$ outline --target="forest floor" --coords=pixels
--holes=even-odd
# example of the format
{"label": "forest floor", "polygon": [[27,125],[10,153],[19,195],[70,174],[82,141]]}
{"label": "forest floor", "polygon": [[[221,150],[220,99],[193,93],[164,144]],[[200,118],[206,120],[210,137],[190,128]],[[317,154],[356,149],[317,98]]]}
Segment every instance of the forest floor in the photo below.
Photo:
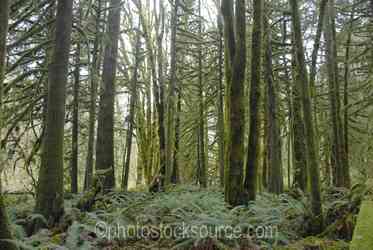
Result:
{"label": "forest floor", "polygon": [[308,231],[310,223],[309,200],[299,192],[289,192],[278,196],[266,193],[260,194],[256,202],[251,203],[247,206],[228,208],[224,202],[224,197],[222,191],[218,189],[202,190],[194,186],[179,186],[171,188],[165,192],[153,194],[145,191],[119,192],[114,192],[104,195],[97,196],[95,204],[90,211],[83,212],[75,207],[83,196],[66,194],[65,207],[65,215],[60,225],[50,229],[43,229],[33,234],[27,230],[30,222],[37,219],[44,219],[39,215],[33,214],[33,196],[18,196],[7,195],[6,200],[13,227],[16,233],[17,243],[25,249],[119,249],[190,249],[194,250],[233,249],[276,249],[280,250],[341,249],[348,249],[365,186],[358,185],[351,191],[340,189],[329,189],[323,193],[324,200],[323,204],[325,220],[325,231],[318,236],[309,236]]}

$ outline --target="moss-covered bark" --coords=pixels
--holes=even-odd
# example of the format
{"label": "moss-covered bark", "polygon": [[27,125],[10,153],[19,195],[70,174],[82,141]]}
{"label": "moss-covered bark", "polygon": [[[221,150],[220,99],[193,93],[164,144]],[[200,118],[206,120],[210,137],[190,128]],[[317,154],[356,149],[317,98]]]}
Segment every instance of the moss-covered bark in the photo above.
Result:
{"label": "moss-covered bark", "polygon": [[304,119],[306,150],[308,163],[308,172],[310,183],[310,189],[313,217],[314,215],[312,232],[316,233],[320,232],[322,228],[322,223],[323,219],[322,214],[319,169],[315,145],[315,141],[313,123],[313,116],[311,104],[311,96],[310,98],[308,75],[305,60],[305,53],[303,45],[303,40],[301,28],[301,22],[299,12],[298,0],[290,0],[291,11],[292,15],[292,24],[294,35],[294,45],[296,54],[298,75],[297,84],[301,92],[302,104]]}
{"label": "moss-covered bark", "polygon": [[65,99],[68,69],[69,54],[71,41],[72,19],[72,10],[73,0],[58,1],[56,23],[56,31],[52,61],[49,67],[49,72],[48,79],[49,83],[48,90],[48,108],[42,156],[42,166],[39,173],[39,183],[37,191],[36,212],[41,214],[52,224],[56,223],[60,218],[64,212],[63,187],[63,147],[65,116]]}
{"label": "moss-covered bark", "polygon": [[227,140],[227,160],[229,164],[226,175],[225,200],[232,206],[244,204],[243,187],[243,181],[244,147],[244,107],[243,103],[244,91],[244,84],[246,64],[246,50],[246,35],[245,0],[239,0],[235,1],[235,16],[233,13],[233,1],[227,0],[222,0],[222,12],[224,19],[224,31],[226,54],[228,60],[226,61],[227,73],[226,77],[230,77],[228,82],[227,91],[228,106],[227,121],[227,130],[229,130]]}
{"label": "moss-covered bark", "polygon": [[261,61],[260,63],[262,47],[262,17],[263,1],[259,0],[254,0],[254,5],[253,26],[252,37],[251,60],[250,93],[249,108],[250,106],[249,127],[249,135],[247,153],[246,168],[244,186],[249,200],[255,200],[256,196],[257,182],[257,168],[258,159],[257,161],[259,150],[259,105],[260,93],[261,71]]}
{"label": "moss-covered bark", "polygon": [[265,43],[265,50],[264,63],[266,88],[267,122],[267,130],[268,132],[267,137],[268,163],[269,172],[268,179],[268,191],[273,193],[280,194],[283,190],[282,162],[281,147],[281,141],[279,124],[278,117],[278,101],[277,92],[273,76],[272,53],[272,43],[271,28],[268,24],[268,19],[264,17]]}
{"label": "moss-covered bark", "polygon": [[108,190],[115,187],[114,162],[114,110],[115,88],[115,84],[118,50],[118,42],[120,30],[120,9],[121,0],[110,0],[110,9],[108,17],[108,25],[106,33],[106,40],[104,55],[102,78],[103,83],[100,93],[100,98],[98,120],[97,136],[96,159],[96,169],[106,172],[102,179],[104,190]]}

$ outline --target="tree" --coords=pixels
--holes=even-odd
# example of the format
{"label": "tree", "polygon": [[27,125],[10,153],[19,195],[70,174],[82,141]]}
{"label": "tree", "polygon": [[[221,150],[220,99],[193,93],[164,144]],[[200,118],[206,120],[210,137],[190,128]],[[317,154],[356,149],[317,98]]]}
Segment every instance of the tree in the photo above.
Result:
{"label": "tree", "polygon": [[109,190],[115,188],[114,159],[114,110],[115,88],[115,84],[118,50],[118,42],[120,31],[120,12],[121,0],[110,0],[110,8],[108,18],[108,27],[106,33],[105,48],[103,66],[101,91],[100,92],[100,97],[97,134],[96,159],[96,170],[103,170],[102,177],[103,190]]}
{"label": "tree", "polygon": [[[198,46],[198,85],[199,89],[198,93],[199,97],[199,107],[198,140],[199,140],[198,145],[198,155],[199,153],[198,160],[198,179],[201,187],[207,187],[207,171],[205,149],[205,124],[204,119],[205,121],[204,112],[204,96],[202,64],[202,46],[200,43]],[[198,30],[200,39],[202,40],[202,27],[201,4],[201,0],[198,0]]]}
{"label": "tree", "polygon": [[63,1],[59,0],[57,6],[56,29],[52,61],[49,67],[49,72],[48,79],[49,83],[48,90],[48,105],[46,129],[43,145],[42,158],[42,166],[39,173],[39,178],[35,211],[41,214],[47,219],[49,223],[54,224],[58,222],[64,212],[63,187],[63,146],[65,115],[65,98],[68,70],[69,54],[71,41],[72,19],[72,9],[73,1],[69,0]]}
{"label": "tree", "polygon": [[93,167],[94,163],[93,159],[95,139],[96,108],[97,96],[97,84],[99,80],[100,64],[100,47],[101,43],[100,34],[100,20],[101,16],[102,0],[96,0],[97,6],[96,14],[95,19],[95,33],[94,44],[92,54],[92,63],[90,71],[92,75],[90,79],[90,104],[89,108],[88,143],[87,151],[86,166],[84,184],[84,189],[86,190],[90,188],[92,184],[93,178]]}
{"label": "tree", "polygon": [[319,169],[315,145],[313,122],[312,114],[311,101],[308,82],[308,77],[305,59],[301,26],[298,3],[297,0],[290,0],[292,20],[292,26],[294,34],[294,40],[293,45],[295,50],[297,66],[296,68],[298,77],[297,80],[297,87],[300,91],[304,118],[305,136],[306,150],[308,163],[308,171],[310,182],[310,191],[311,195],[312,211],[314,218],[312,231],[316,233],[320,232],[322,229],[322,224],[323,220],[322,213],[321,202]]}
{"label": "tree", "polygon": [[259,106],[260,92],[261,70],[261,63],[256,62],[261,59],[262,41],[262,16],[263,2],[260,0],[254,0],[254,16],[252,36],[251,68],[250,93],[249,108],[250,106],[249,127],[249,136],[246,166],[245,181],[245,189],[248,195],[248,200],[255,200],[256,196],[257,183],[257,172],[259,141]]}
{"label": "tree", "polygon": [[[78,193],[78,156],[79,122],[79,98],[80,76],[80,72],[81,66],[80,68],[81,61],[80,63],[81,50],[80,41],[78,41],[76,45],[75,58],[74,82],[73,87],[73,99],[72,130],[72,138],[71,149],[72,153],[71,158],[71,193]],[[79,24],[82,17],[82,13],[81,6],[79,6]]]}
{"label": "tree", "polygon": [[267,18],[264,19],[265,41],[265,55],[264,59],[265,77],[266,86],[267,94],[266,98],[267,112],[267,129],[268,133],[267,136],[268,164],[269,168],[268,181],[268,191],[274,193],[279,194],[283,192],[282,160],[281,153],[281,141],[279,124],[278,117],[278,108],[277,91],[273,77],[272,52],[272,42],[271,27],[269,26]]}
{"label": "tree", "polygon": [[[6,41],[8,30],[9,11],[10,5],[10,1],[6,0],[0,4],[0,110],[2,107],[2,103],[3,87],[5,75],[5,68],[6,46]],[[6,211],[1,189],[2,184],[0,179],[0,243],[2,249],[7,250],[17,250],[18,248],[12,243],[4,241],[2,240],[11,240],[12,236],[8,220],[8,216]],[[1,166],[0,169],[0,177],[1,179],[1,175],[3,166],[2,150],[1,148],[0,155]],[[2,117],[0,117],[0,135],[3,127]]]}
{"label": "tree", "polygon": [[227,160],[228,166],[225,189],[225,200],[232,206],[240,205],[244,204],[243,183],[244,145],[244,110],[243,99],[246,62],[246,49],[245,0],[239,0],[235,1],[235,16],[233,13],[233,1],[227,0],[222,0],[221,8],[224,19],[224,31],[226,58],[227,58],[226,65],[229,69],[226,69],[228,103],[227,124],[228,135],[227,144]]}
{"label": "tree", "polygon": [[128,187],[129,172],[132,147],[132,140],[134,129],[135,111],[137,100],[137,96],[138,74],[138,70],[140,62],[140,34],[138,30],[137,32],[135,46],[135,63],[133,71],[133,75],[131,81],[131,87],[130,94],[131,92],[130,103],[128,122],[128,126],[127,130],[125,152],[126,154],[123,168],[124,172],[122,183],[122,189],[127,191]]}
{"label": "tree", "polygon": [[166,182],[170,182],[171,178],[172,164],[172,159],[174,152],[174,139],[175,113],[175,100],[177,88],[177,79],[176,75],[177,67],[177,58],[176,41],[178,21],[178,16],[179,0],[174,0],[172,7],[171,29],[171,33],[170,50],[170,79],[169,92],[167,102],[167,127],[166,160],[166,172],[165,174]]}

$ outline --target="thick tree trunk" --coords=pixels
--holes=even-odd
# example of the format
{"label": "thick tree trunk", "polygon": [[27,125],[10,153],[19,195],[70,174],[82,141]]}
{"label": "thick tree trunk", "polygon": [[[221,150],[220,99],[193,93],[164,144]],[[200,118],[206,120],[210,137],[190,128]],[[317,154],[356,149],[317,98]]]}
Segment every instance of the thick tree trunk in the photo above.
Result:
{"label": "thick tree trunk", "polygon": [[248,195],[248,200],[255,200],[257,187],[256,183],[257,177],[257,169],[259,145],[259,112],[260,92],[261,70],[261,63],[257,61],[261,59],[262,43],[263,1],[259,0],[254,0],[253,34],[252,35],[251,69],[250,96],[249,107],[250,105],[249,128],[249,139],[248,143],[246,167],[245,184],[245,189]]}
{"label": "thick tree trunk", "polygon": [[226,178],[225,195],[225,200],[232,206],[241,205],[245,203],[245,199],[243,189],[244,140],[244,123],[245,119],[244,112],[244,85],[246,65],[246,35],[245,0],[237,0],[235,3],[235,21],[233,13],[233,1],[227,0],[222,0],[222,12],[224,19],[224,31],[226,54],[227,59],[226,64],[228,68],[226,71],[226,77],[230,77],[227,85],[228,107],[227,120],[229,135],[227,142],[227,155],[228,169]]}
{"label": "thick tree trunk", "polygon": [[98,119],[97,137],[96,156],[96,170],[100,170],[104,172],[102,178],[102,182],[104,190],[109,190],[115,188],[114,159],[114,110],[115,88],[116,69],[118,53],[118,42],[120,31],[120,9],[121,0],[110,0],[110,9],[108,17],[108,28],[106,34],[106,41],[103,66],[102,78],[103,82],[100,95],[100,99]]}
{"label": "thick tree trunk", "polygon": [[[292,123],[292,127],[293,139],[292,137],[294,164],[294,181],[293,186],[300,189],[305,192],[307,189],[307,184],[308,166],[306,149],[305,136],[305,130],[303,121],[302,106],[301,95],[301,91],[297,82],[299,81],[299,77],[297,69],[297,60],[295,51],[295,47],[293,45],[292,54],[292,71],[293,85],[291,89],[291,95]],[[295,43],[295,39],[293,39],[293,43]]]}
{"label": "thick tree trunk", "polygon": [[93,157],[94,153],[95,135],[96,111],[97,93],[97,89],[99,80],[100,62],[99,55],[101,38],[100,40],[100,23],[102,4],[102,0],[97,0],[97,7],[95,25],[95,38],[94,43],[91,69],[90,88],[90,100],[89,113],[88,136],[88,144],[87,151],[86,166],[84,184],[84,190],[88,190],[92,186],[93,176],[94,161]]}
{"label": "thick tree trunk", "polygon": [[72,9],[73,1],[69,0],[63,1],[59,0],[57,5],[56,32],[52,62],[49,68],[48,82],[49,81],[47,122],[43,146],[42,159],[42,167],[39,174],[39,183],[37,193],[37,198],[35,211],[41,214],[52,224],[56,224],[64,213],[63,186],[63,147],[65,116],[65,99],[68,69],[69,54],[71,41],[72,19]]}
{"label": "thick tree trunk", "polygon": [[302,105],[304,117],[305,137],[307,154],[308,164],[308,173],[310,177],[310,184],[311,200],[312,212],[314,217],[312,227],[312,231],[315,233],[319,233],[322,229],[322,225],[323,221],[321,203],[320,182],[318,161],[316,152],[315,143],[313,123],[313,116],[311,104],[311,99],[309,91],[307,68],[306,67],[301,27],[301,23],[299,13],[299,9],[297,0],[290,0],[291,11],[292,15],[292,23],[294,35],[294,44],[296,52],[298,77],[297,85],[301,91]]}
{"label": "thick tree trunk", "polygon": [[279,194],[283,192],[282,160],[281,151],[281,143],[279,123],[277,118],[278,114],[277,105],[278,105],[276,89],[273,77],[272,54],[272,43],[271,28],[268,24],[267,18],[265,18],[264,24],[266,33],[265,38],[266,38],[265,42],[266,46],[265,51],[264,65],[265,69],[265,81],[267,85],[267,96],[266,101],[267,109],[268,133],[267,137],[268,159],[268,165],[270,169],[269,173],[268,191],[272,193]]}

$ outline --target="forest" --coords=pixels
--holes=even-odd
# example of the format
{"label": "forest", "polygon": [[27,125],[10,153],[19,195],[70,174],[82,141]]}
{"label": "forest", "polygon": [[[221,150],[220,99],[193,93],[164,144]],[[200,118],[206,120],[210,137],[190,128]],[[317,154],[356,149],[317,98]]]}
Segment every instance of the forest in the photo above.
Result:
{"label": "forest", "polygon": [[172,249],[180,250],[373,250],[373,0],[0,0],[0,250]]}

